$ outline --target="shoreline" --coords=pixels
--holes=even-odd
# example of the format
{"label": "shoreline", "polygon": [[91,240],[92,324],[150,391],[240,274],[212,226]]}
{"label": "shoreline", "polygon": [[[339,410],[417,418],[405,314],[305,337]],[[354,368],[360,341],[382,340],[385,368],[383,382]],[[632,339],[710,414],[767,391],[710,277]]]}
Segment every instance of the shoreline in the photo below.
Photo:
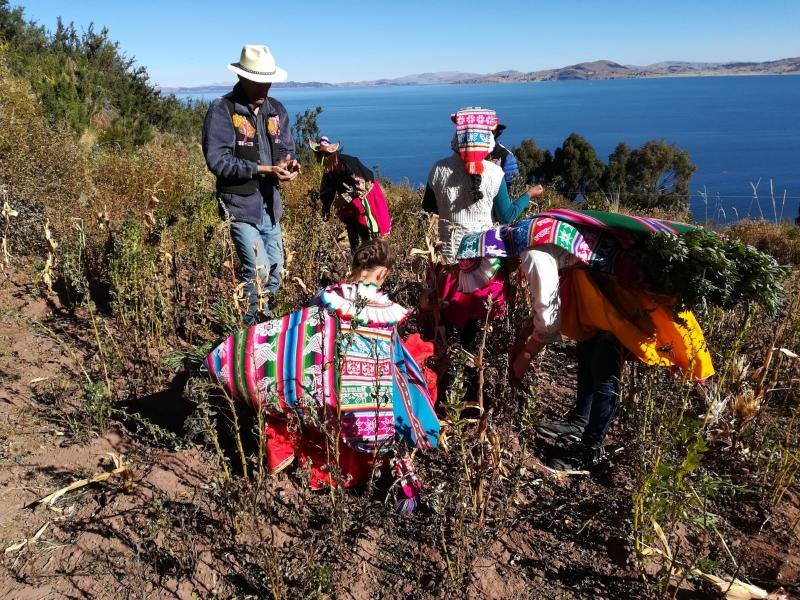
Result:
{"label": "shoreline", "polygon": [[[624,81],[654,79],[716,78],[729,77],[800,76],[800,72],[764,73],[758,72],[722,73],[713,72],[649,74],[638,76],[620,77],[576,78],[512,80],[505,79],[444,82],[424,83],[380,83],[374,84],[366,83],[328,83],[316,85],[286,85],[274,84],[273,89],[282,91],[296,89],[357,89],[387,87],[415,87],[473,85],[552,83],[558,82],[595,81]],[[175,88],[171,87],[157,88],[160,93],[167,95],[186,96],[229,91],[233,85],[233,81],[230,86],[217,86],[190,88]]]}

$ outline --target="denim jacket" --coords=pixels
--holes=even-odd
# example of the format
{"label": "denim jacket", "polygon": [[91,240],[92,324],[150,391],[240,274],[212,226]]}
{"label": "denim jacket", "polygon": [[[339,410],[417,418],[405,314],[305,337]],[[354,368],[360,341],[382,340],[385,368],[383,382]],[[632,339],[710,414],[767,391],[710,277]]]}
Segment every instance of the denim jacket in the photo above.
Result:
{"label": "denim jacket", "polygon": [[[282,214],[282,204],[278,182],[271,175],[258,175],[257,170],[259,164],[274,165],[295,152],[288,115],[283,105],[269,96],[262,105],[257,115],[253,114],[253,108],[238,84],[224,97],[233,101],[235,113],[254,116],[259,144],[259,163],[238,158],[235,153],[236,134],[229,110],[223,98],[216,99],[210,105],[203,124],[202,147],[208,168],[217,177],[246,179],[256,177],[259,181],[258,191],[247,196],[229,193],[217,193],[225,209],[234,221],[244,222],[256,225],[261,224],[262,205],[274,224],[278,223]],[[270,137],[276,155],[272,156]]]}

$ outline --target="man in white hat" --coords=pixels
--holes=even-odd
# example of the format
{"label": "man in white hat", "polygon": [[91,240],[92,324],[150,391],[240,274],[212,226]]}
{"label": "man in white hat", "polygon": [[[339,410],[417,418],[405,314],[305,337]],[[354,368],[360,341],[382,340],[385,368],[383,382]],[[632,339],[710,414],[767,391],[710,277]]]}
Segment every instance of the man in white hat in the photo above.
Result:
{"label": "man in white hat", "polygon": [[277,66],[269,48],[263,45],[245,45],[239,62],[228,65],[228,69],[238,75],[239,80],[231,92],[211,103],[204,121],[202,143],[207,166],[217,178],[216,188],[224,218],[231,218],[231,234],[241,265],[240,278],[245,282],[244,291],[249,306],[244,319],[246,325],[256,324],[260,314],[271,315],[264,303],[264,292],[275,294],[280,286],[280,275],[284,260],[280,224],[282,205],[279,184],[295,179],[301,170],[297,161],[287,112],[281,103],[267,95],[272,83],[287,80],[287,72]]}

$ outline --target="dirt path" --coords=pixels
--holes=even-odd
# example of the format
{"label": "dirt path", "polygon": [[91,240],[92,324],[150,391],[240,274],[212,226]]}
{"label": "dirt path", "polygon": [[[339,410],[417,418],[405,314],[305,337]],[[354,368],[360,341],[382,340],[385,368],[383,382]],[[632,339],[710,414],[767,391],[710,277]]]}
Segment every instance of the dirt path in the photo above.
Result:
{"label": "dirt path", "polygon": [[[207,481],[207,462],[199,451],[168,452],[140,446],[123,427],[113,426],[102,436],[91,435],[78,444],[64,429],[70,424],[59,421],[59,404],[80,401],[75,382],[82,380],[81,362],[92,360],[75,348],[60,344],[39,323],[55,331],[60,325],[46,302],[30,295],[29,290],[6,278],[0,289],[0,448],[0,576],[0,589],[4,598],[57,598],[190,597],[202,577],[190,585],[167,579],[155,589],[149,569],[142,562],[142,554],[149,550],[142,543],[153,524],[147,522],[157,502],[179,502],[198,493]],[[69,483],[112,468],[112,454],[130,466],[130,472],[67,494],[50,507],[34,505],[36,501]]]}

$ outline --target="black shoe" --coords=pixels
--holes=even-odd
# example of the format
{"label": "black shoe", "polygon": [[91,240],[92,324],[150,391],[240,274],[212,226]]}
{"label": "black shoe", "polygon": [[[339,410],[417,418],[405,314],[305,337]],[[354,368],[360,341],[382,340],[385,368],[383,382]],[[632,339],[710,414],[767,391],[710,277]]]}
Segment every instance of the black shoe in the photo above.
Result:
{"label": "black shoe", "polygon": [[545,436],[556,439],[574,442],[579,442],[585,427],[572,421],[558,421],[543,421],[535,426],[535,430],[539,433]]}
{"label": "black shoe", "polygon": [[579,443],[578,445],[563,451],[549,461],[548,466],[556,471],[585,471],[590,469],[605,461],[607,457],[605,450],[602,446],[594,447],[589,447]]}

